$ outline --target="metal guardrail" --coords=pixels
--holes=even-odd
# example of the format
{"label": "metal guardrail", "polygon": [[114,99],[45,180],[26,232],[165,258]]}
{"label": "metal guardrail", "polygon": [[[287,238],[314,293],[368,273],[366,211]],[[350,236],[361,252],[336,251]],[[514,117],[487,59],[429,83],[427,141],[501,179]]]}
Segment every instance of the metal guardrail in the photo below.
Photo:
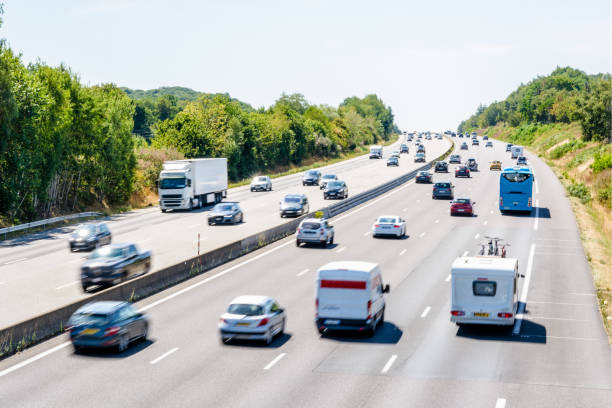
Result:
{"label": "metal guardrail", "polygon": [[14,232],[47,225],[67,220],[80,218],[97,216],[102,215],[102,213],[94,212],[83,212],[74,214],[46,219],[32,222],[9,227],[0,229],[0,235],[4,234],[5,238],[8,233]]}

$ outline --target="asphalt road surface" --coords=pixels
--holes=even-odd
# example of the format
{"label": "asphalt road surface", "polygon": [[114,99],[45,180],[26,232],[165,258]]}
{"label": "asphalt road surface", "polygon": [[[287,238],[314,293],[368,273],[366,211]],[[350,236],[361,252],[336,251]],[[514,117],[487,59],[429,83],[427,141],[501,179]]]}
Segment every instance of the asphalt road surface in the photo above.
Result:
{"label": "asphalt road surface", "polygon": [[[551,170],[537,158],[527,154],[536,176],[535,199],[537,210],[532,216],[500,215],[497,205],[499,171],[488,171],[487,161],[499,158],[508,166],[510,159],[502,144],[495,141],[495,148],[472,147],[461,155],[477,158],[481,169],[469,179],[454,179],[452,174],[435,174],[435,181],[451,180],[456,185],[455,196],[467,195],[477,202],[475,217],[450,217],[448,200],[431,200],[431,185],[409,183],[333,219],[336,230],[336,244],[327,248],[295,247],[293,237],[282,240],[136,304],[151,318],[151,340],[133,346],[122,354],[103,352],[74,353],[65,334],[0,362],[0,402],[7,407],[125,406],[144,407],[214,406],[229,407],[497,407],[609,407],[612,400],[611,353],[597,307],[591,275],[581,245],[575,220],[563,189]],[[449,322],[450,265],[457,256],[476,253],[482,236],[495,234],[510,242],[509,256],[519,258],[520,273],[526,274],[519,287],[520,298],[527,304],[524,318],[512,328],[460,328]],[[384,282],[390,284],[384,326],[372,337],[319,335],[314,324],[314,286],[316,269],[333,260],[360,260],[380,263]],[[276,297],[287,313],[286,333],[269,345],[243,343],[220,345],[216,323],[230,300],[242,294],[260,294]],[[373,239],[369,232],[375,218],[381,214],[401,214],[408,222],[406,239]]]}

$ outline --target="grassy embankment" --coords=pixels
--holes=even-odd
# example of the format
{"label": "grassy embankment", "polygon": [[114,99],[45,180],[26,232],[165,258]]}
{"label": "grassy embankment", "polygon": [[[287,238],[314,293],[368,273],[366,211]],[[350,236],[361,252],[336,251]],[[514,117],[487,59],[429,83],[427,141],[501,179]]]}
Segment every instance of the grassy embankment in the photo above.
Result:
{"label": "grassy embankment", "polygon": [[585,142],[581,139],[582,133],[580,124],[529,125],[516,128],[501,124],[478,131],[493,138],[524,146],[544,160],[553,170],[565,188],[579,226],[583,247],[590,265],[594,280],[601,313],[608,336],[612,343],[612,218],[611,213],[612,185],[611,175],[612,145],[600,142]]}

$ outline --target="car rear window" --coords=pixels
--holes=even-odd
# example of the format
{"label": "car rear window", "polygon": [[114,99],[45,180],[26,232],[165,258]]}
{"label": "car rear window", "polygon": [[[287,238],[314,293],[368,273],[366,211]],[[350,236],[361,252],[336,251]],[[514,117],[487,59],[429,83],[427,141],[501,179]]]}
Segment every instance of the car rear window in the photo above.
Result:
{"label": "car rear window", "polygon": [[396,221],[397,219],[393,217],[382,217],[377,221],[380,223],[396,223]]}
{"label": "car rear window", "polygon": [[263,307],[259,305],[247,304],[231,304],[228,309],[228,313],[241,315],[252,316],[256,316],[263,315]]}
{"label": "car rear window", "polygon": [[284,200],[284,202],[289,203],[298,203],[300,202],[300,198],[298,197],[285,197]]}
{"label": "car rear window", "polygon": [[302,224],[302,228],[308,230],[316,230],[320,228],[321,227],[320,223],[310,222],[306,222]]}
{"label": "car rear window", "polygon": [[435,187],[440,188],[450,188],[450,183],[437,183],[436,182]]}
{"label": "car rear window", "polygon": [[469,199],[456,199],[452,202],[457,203],[469,204]]}
{"label": "car rear window", "polygon": [[496,295],[496,282],[492,281],[473,281],[473,292],[474,296],[487,296],[491,297]]}
{"label": "car rear window", "polygon": [[122,256],[123,252],[122,248],[117,248],[109,247],[108,246],[96,250],[90,255],[90,259],[103,258],[113,258]]}
{"label": "car rear window", "polygon": [[94,324],[97,325],[104,325],[110,320],[110,316],[106,314],[100,313],[76,313],[70,318],[69,323],[71,325]]}

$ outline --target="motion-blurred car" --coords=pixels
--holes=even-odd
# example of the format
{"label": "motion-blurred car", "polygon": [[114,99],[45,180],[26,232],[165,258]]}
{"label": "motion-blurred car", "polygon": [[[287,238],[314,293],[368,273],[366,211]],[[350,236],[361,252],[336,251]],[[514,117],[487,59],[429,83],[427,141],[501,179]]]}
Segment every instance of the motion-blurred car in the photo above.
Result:
{"label": "motion-blurred car", "polygon": [[285,312],[274,299],[266,296],[240,296],[231,301],[226,312],[222,314],[219,320],[218,327],[222,343],[235,339],[256,340],[262,340],[269,345],[273,340],[275,336],[280,335],[284,332],[286,319]]}
{"label": "motion-blurred car", "polygon": [[461,177],[470,177],[470,171],[468,167],[466,166],[457,166],[455,169],[455,176],[456,178]]}
{"label": "motion-blurred car", "polygon": [[523,165],[527,165],[527,158],[524,156],[519,156],[517,159],[517,163],[516,163],[518,166]]}
{"label": "motion-blurred car", "polygon": [[508,143],[506,146],[506,152],[511,152],[513,144],[512,143]]}
{"label": "motion-blurred car", "polygon": [[326,187],[324,191],[324,199],[339,198],[344,199],[348,197],[349,193],[347,185],[344,181],[335,180],[328,182]]}
{"label": "motion-blurred car", "polygon": [[109,229],[105,223],[90,223],[88,224],[80,224],[77,228],[70,236],[69,241],[70,250],[73,251],[82,249],[91,250],[100,246],[110,244],[112,239],[112,235]]}
{"label": "motion-blurred car", "polygon": [[333,226],[329,224],[327,220],[316,218],[309,218],[302,220],[297,229],[296,236],[296,246],[300,247],[300,244],[305,243],[319,244],[324,247],[333,244],[335,235]]}
{"label": "motion-blurred car", "polygon": [[258,191],[271,191],[272,189],[272,182],[269,176],[256,176],[258,177],[254,177],[250,184],[250,190],[251,192]]}
{"label": "motion-blurred car", "polygon": [[319,184],[320,189],[323,190],[326,186],[329,181],[338,180],[337,176],[333,174],[327,174],[323,175]]}
{"label": "motion-blurred car", "polygon": [[468,198],[458,198],[451,201],[450,208],[450,216],[459,215],[473,215],[473,205],[475,205],[475,202],[473,202]]}
{"label": "motion-blurred car", "polygon": [[467,143],[463,142],[461,145],[460,149],[463,150],[468,150],[468,146]]}
{"label": "motion-blurred car", "polygon": [[426,162],[426,158],[424,153],[416,153],[414,158],[414,162]]}
{"label": "motion-blurred car", "polygon": [[470,171],[478,171],[478,165],[475,159],[473,158],[469,158],[466,163],[466,165]]}
{"label": "motion-blurred car", "polygon": [[495,160],[490,162],[490,170],[500,170],[501,172],[502,165],[501,161]]}
{"label": "motion-blurred car", "polygon": [[432,195],[432,199],[436,199],[442,197],[446,197],[452,199],[454,198],[454,187],[451,182],[436,182],[433,186]]}
{"label": "motion-blurred car", "polygon": [[297,216],[302,215],[308,213],[309,209],[309,203],[306,195],[302,194],[287,194],[282,200],[279,204],[280,208],[279,209],[281,218],[288,216]]}
{"label": "motion-blurred car", "polygon": [[239,203],[226,202],[215,205],[207,217],[208,225],[219,224],[235,224],[244,222],[244,217],[243,212],[238,204]]}
{"label": "motion-blurred car", "polygon": [[432,181],[432,177],[433,177],[431,173],[427,171],[419,171],[417,174],[415,179],[416,183],[431,183]]}
{"label": "motion-blurred car", "polygon": [[399,166],[399,159],[397,158],[398,157],[392,156],[388,158],[386,165],[389,166]]}
{"label": "motion-blurred car", "polygon": [[302,178],[302,182],[303,186],[310,185],[318,185],[321,177],[321,172],[317,170],[307,170]]}
{"label": "motion-blurred car", "polygon": [[95,250],[84,262],[81,266],[81,283],[83,289],[86,293],[91,285],[108,286],[122,282],[132,277],[138,276],[148,272],[151,265],[151,251],[140,251],[135,244],[125,243],[120,244],[112,244]]}
{"label": "motion-blurred car", "polygon": [[457,154],[453,154],[455,155],[451,155],[449,159],[449,163],[454,164],[460,164],[461,162],[461,156]]}
{"label": "motion-blurred car", "polygon": [[129,303],[122,301],[98,301],[85,304],[70,316],[66,329],[69,333],[71,341],[75,351],[84,348],[107,348],[116,347],[120,353],[124,351],[129,347],[130,342],[137,340],[147,340],[149,322],[146,316],[138,311]]}
{"label": "motion-blurred car", "polygon": [[493,147],[493,142],[491,141],[487,141],[485,145],[485,147]]}
{"label": "motion-blurred car", "polygon": [[[406,144],[402,144],[400,147],[400,153],[409,153],[409,146]],[[412,138],[408,139],[411,140],[411,139]]]}
{"label": "motion-blurred car", "polygon": [[382,235],[394,235],[398,238],[405,236],[406,232],[406,224],[405,220],[398,216],[394,215],[385,215],[378,217],[372,227],[372,236],[375,238]]}
{"label": "motion-blurred car", "polygon": [[448,172],[448,163],[444,161],[437,161],[434,168],[434,172]]}

